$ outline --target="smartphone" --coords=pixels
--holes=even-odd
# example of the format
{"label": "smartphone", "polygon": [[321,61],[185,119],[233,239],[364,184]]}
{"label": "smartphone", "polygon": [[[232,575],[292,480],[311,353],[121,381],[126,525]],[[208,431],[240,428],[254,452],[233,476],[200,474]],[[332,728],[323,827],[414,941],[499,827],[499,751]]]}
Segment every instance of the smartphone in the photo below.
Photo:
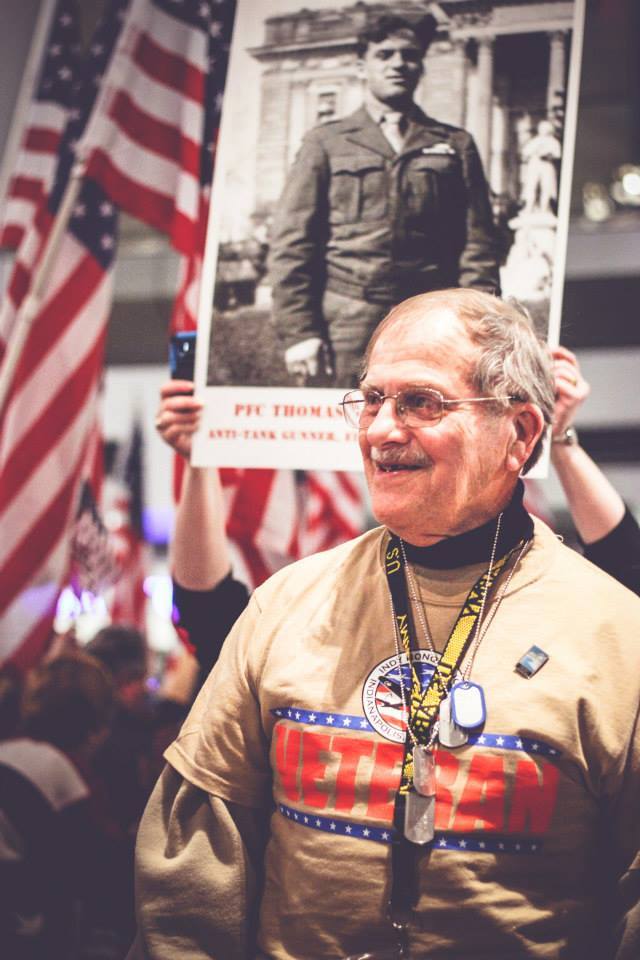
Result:
{"label": "smartphone", "polygon": [[169,366],[172,379],[189,380],[193,381],[194,377],[196,342],[196,331],[179,332],[171,336],[169,344]]}

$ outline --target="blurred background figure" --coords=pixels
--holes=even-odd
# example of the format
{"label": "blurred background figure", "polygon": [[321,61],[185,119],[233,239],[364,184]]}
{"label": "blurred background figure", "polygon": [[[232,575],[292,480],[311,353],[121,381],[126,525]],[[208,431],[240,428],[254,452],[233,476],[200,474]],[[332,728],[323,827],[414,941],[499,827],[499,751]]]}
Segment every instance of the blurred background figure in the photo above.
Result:
{"label": "blurred background figure", "polygon": [[90,768],[97,749],[107,736],[113,708],[113,688],[108,674],[93,657],[78,653],[64,655],[32,669],[22,684],[17,674],[4,673],[0,679],[0,713],[4,725],[0,745],[0,876],[3,893],[0,902],[0,939],[4,956],[13,960],[72,960],[101,955],[105,960],[116,960],[124,938],[124,931],[119,929],[118,903],[119,891],[112,888],[117,854],[98,814],[92,789]]}

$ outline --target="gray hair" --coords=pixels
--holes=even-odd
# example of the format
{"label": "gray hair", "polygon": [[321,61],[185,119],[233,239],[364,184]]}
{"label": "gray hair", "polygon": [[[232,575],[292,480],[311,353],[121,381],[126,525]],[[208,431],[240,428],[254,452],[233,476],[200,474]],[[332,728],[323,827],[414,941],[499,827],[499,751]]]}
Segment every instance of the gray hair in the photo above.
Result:
{"label": "gray hair", "polygon": [[[538,406],[548,427],[553,421],[555,391],[551,353],[545,341],[537,335],[530,316],[524,307],[510,299],[502,299],[491,294],[469,288],[452,288],[420,295],[409,299],[393,309],[375,330],[369,342],[364,359],[365,372],[375,344],[382,333],[394,323],[416,319],[428,309],[444,307],[451,309],[465,323],[471,341],[480,348],[481,354],[471,379],[471,385],[482,396],[498,395],[515,397],[522,401],[531,402]],[[544,437],[543,432],[523,469],[524,474],[537,462],[542,452]],[[504,405],[509,401],[496,401],[496,404]]]}

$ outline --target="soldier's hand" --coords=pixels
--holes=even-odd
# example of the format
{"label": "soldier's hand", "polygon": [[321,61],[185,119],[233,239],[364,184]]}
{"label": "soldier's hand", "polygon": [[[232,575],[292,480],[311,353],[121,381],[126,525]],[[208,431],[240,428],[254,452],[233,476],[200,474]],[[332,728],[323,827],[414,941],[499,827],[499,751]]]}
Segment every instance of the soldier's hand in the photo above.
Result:
{"label": "soldier's hand", "polygon": [[193,396],[193,382],[184,380],[170,380],[161,387],[160,396],[160,402],[155,421],[155,426],[163,440],[185,459],[190,459],[192,437],[199,425],[203,403]]}
{"label": "soldier's hand", "polygon": [[312,337],[291,346],[285,352],[285,363],[289,374],[295,378],[298,385],[304,386],[309,379],[316,378],[319,373],[331,374],[328,364],[328,357],[329,353],[327,344],[320,337]]}

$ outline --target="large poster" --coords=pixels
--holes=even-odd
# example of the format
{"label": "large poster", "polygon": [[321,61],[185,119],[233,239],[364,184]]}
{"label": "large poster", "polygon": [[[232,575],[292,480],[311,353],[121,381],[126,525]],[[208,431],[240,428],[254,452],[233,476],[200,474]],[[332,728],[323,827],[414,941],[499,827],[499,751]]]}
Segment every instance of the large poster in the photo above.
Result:
{"label": "large poster", "polygon": [[361,468],[354,431],[343,422],[339,401],[358,380],[363,347],[373,329],[393,305],[410,295],[451,286],[468,286],[514,296],[529,309],[539,329],[554,343],[559,332],[584,6],[583,0],[457,0],[341,4],[336,0],[238,0],[214,180],[199,320],[196,387],[207,403],[202,426],[194,445],[194,462],[200,465],[352,470]]}

